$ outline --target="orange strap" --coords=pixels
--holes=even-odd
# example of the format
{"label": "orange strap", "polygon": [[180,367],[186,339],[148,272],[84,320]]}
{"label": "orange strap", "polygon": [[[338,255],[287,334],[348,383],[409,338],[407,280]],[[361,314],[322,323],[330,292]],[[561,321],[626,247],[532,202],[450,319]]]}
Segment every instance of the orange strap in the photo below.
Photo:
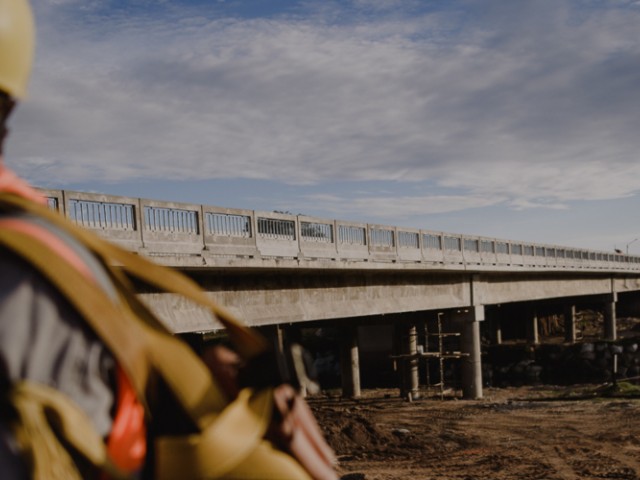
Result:
{"label": "orange strap", "polygon": [[14,194],[22,197],[41,205],[47,205],[47,199],[41,195],[25,182],[21,179],[13,172],[6,167],[0,157],[0,191]]}
{"label": "orange strap", "polygon": [[145,414],[143,406],[138,400],[134,389],[128,377],[122,368],[118,366],[117,371],[118,391],[117,410],[107,444],[107,449],[109,456],[115,465],[126,472],[136,472],[142,468],[146,453],[146,427],[144,421]]}

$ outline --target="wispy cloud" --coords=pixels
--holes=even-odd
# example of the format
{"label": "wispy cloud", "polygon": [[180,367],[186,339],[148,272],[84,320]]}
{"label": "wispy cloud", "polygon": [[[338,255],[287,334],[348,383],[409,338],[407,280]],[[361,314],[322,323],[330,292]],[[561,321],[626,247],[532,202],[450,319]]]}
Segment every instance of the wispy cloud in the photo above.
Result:
{"label": "wispy cloud", "polygon": [[[18,169],[37,184],[76,182],[98,177],[112,182],[135,178],[196,179],[241,177],[304,184],[344,180],[364,181],[432,182],[457,193],[443,196],[411,196],[381,201],[364,196],[350,196],[348,209],[374,208],[383,216],[397,212],[442,212],[498,204],[519,208],[563,208],[574,200],[622,198],[640,192],[640,140],[636,130],[640,120],[640,39],[640,10],[629,2],[586,5],[577,1],[452,3],[447,10],[420,8],[421,3],[386,0],[357,0],[349,5],[327,2],[323,8],[299,6],[292,11],[263,18],[245,18],[216,9],[163,2],[161,16],[104,9],[104,4],[82,2],[70,8],[74,0],[36,1],[40,24],[38,60],[29,102],[20,108],[10,152]],[[328,210],[345,201],[318,197]]]}
{"label": "wispy cloud", "polygon": [[302,209],[322,203],[324,209],[333,212],[337,218],[362,218],[375,212],[377,218],[385,219],[389,222],[397,222],[415,216],[422,216],[431,214],[452,212],[498,205],[504,201],[505,197],[486,195],[426,195],[418,196],[386,195],[382,194],[362,196],[355,199],[336,195],[310,195],[300,201],[296,206]]}

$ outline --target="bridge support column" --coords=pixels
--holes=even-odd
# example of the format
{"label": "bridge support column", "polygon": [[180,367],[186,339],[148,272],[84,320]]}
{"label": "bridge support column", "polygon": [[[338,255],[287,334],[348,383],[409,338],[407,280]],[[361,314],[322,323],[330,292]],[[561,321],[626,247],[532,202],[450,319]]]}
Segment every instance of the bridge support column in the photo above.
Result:
{"label": "bridge support column", "polygon": [[536,309],[532,309],[527,312],[527,325],[526,323],[527,331],[527,340],[530,344],[537,345],[540,343],[539,335],[538,322],[538,315]]}
{"label": "bridge support column", "polygon": [[461,328],[461,350],[464,355],[461,360],[462,372],[462,381],[463,397],[466,399],[479,399],[483,397],[482,376],[481,351],[480,344],[480,321],[484,320],[485,316],[484,305],[477,305],[471,307],[467,310],[455,314],[454,318]]}
{"label": "bridge support column", "polygon": [[271,343],[273,347],[276,351],[281,353],[284,352],[284,331],[281,325],[276,324],[257,328],[259,332],[263,334]]}
{"label": "bridge support column", "polygon": [[[417,357],[408,357],[401,361],[402,375],[402,389],[401,396],[413,399],[419,398],[419,362]],[[402,343],[401,348],[404,355],[417,355],[417,329],[415,324],[411,324],[403,326],[402,333]]]}
{"label": "bridge support column", "polygon": [[614,294],[609,295],[604,305],[604,338],[607,340],[616,340],[617,336],[617,328],[616,309],[617,293],[612,293]]}
{"label": "bridge support column", "polygon": [[500,319],[499,317],[494,320],[493,325],[494,334],[493,338],[496,345],[500,345],[503,343],[502,330],[502,324],[501,317]]}
{"label": "bridge support column", "polygon": [[343,397],[352,398],[360,397],[361,391],[359,359],[358,331],[357,326],[350,326],[342,328],[341,360],[340,358],[341,371],[342,393]]}
{"label": "bridge support column", "polygon": [[564,308],[564,320],[565,338],[565,342],[570,343],[576,343],[576,305],[566,305]]}
{"label": "bridge support column", "polygon": [[[296,343],[302,345],[302,338],[303,336],[302,327],[295,324],[293,324],[286,327],[277,326],[274,335],[275,344],[276,348],[282,349],[287,348]],[[306,387],[301,385],[300,394],[303,398],[306,398],[308,393]]]}

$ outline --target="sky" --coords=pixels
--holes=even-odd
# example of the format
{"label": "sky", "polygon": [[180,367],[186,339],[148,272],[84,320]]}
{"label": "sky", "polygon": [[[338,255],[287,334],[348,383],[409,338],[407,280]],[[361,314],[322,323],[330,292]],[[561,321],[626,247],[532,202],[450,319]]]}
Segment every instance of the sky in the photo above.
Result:
{"label": "sky", "polygon": [[612,251],[616,248],[640,255],[640,164],[640,1],[634,0],[339,0],[32,0],[38,31],[36,59],[27,100],[16,110],[6,154],[7,164],[36,186],[264,211],[282,211],[312,216]]}

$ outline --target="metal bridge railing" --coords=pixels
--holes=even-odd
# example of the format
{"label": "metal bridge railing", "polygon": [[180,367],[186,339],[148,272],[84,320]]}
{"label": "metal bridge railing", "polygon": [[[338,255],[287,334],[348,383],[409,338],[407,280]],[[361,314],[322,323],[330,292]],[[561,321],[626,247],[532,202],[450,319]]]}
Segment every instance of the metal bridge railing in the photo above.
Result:
{"label": "metal bridge railing", "polygon": [[440,235],[430,234],[423,234],[423,245],[425,249],[438,250],[442,250],[442,238]]}
{"label": "metal bridge railing", "polygon": [[338,230],[338,238],[340,244],[361,245],[367,245],[366,238],[366,229],[361,227],[350,226],[344,225],[339,225]]}
{"label": "metal bridge railing", "polygon": [[251,217],[244,215],[225,214],[221,213],[206,212],[204,217],[205,223],[205,227],[208,233],[221,236],[244,238],[250,238],[252,230],[251,225]]}
{"label": "metal bridge railing", "polygon": [[419,234],[415,232],[398,231],[397,235],[398,235],[398,247],[420,249],[419,238]]}
{"label": "metal bridge railing", "polygon": [[[96,229],[127,230],[135,230],[136,226],[133,205],[120,203],[80,200],[71,199],[68,204],[67,216],[77,224],[87,228]],[[57,207],[57,199],[49,197],[48,201],[50,208]]]}
{"label": "metal bridge railing", "polygon": [[196,234],[196,236],[199,232],[198,225],[198,217],[197,212],[183,209],[146,206],[144,208],[144,223],[145,229],[154,232],[170,232]]}
{"label": "metal bridge railing", "polygon": [[300,221],[300,235],[304,240],[309,242],[330,243],[334,243],[333,225],[329,224],[312,222]]}
{"label": "metal bridge railing", "polygon": [[257,219],[258,235],[263,238],[289,240],[296,240],[295,223],[293,220],[286,220],[260,217]]}
{"label": "metal bridge railing", "polygon": [[376,228],[370,228],[370,239],[371,245],[376,246],[387,247],[391,247],[395,246],[394,234],[393,230],[389,230]]}

